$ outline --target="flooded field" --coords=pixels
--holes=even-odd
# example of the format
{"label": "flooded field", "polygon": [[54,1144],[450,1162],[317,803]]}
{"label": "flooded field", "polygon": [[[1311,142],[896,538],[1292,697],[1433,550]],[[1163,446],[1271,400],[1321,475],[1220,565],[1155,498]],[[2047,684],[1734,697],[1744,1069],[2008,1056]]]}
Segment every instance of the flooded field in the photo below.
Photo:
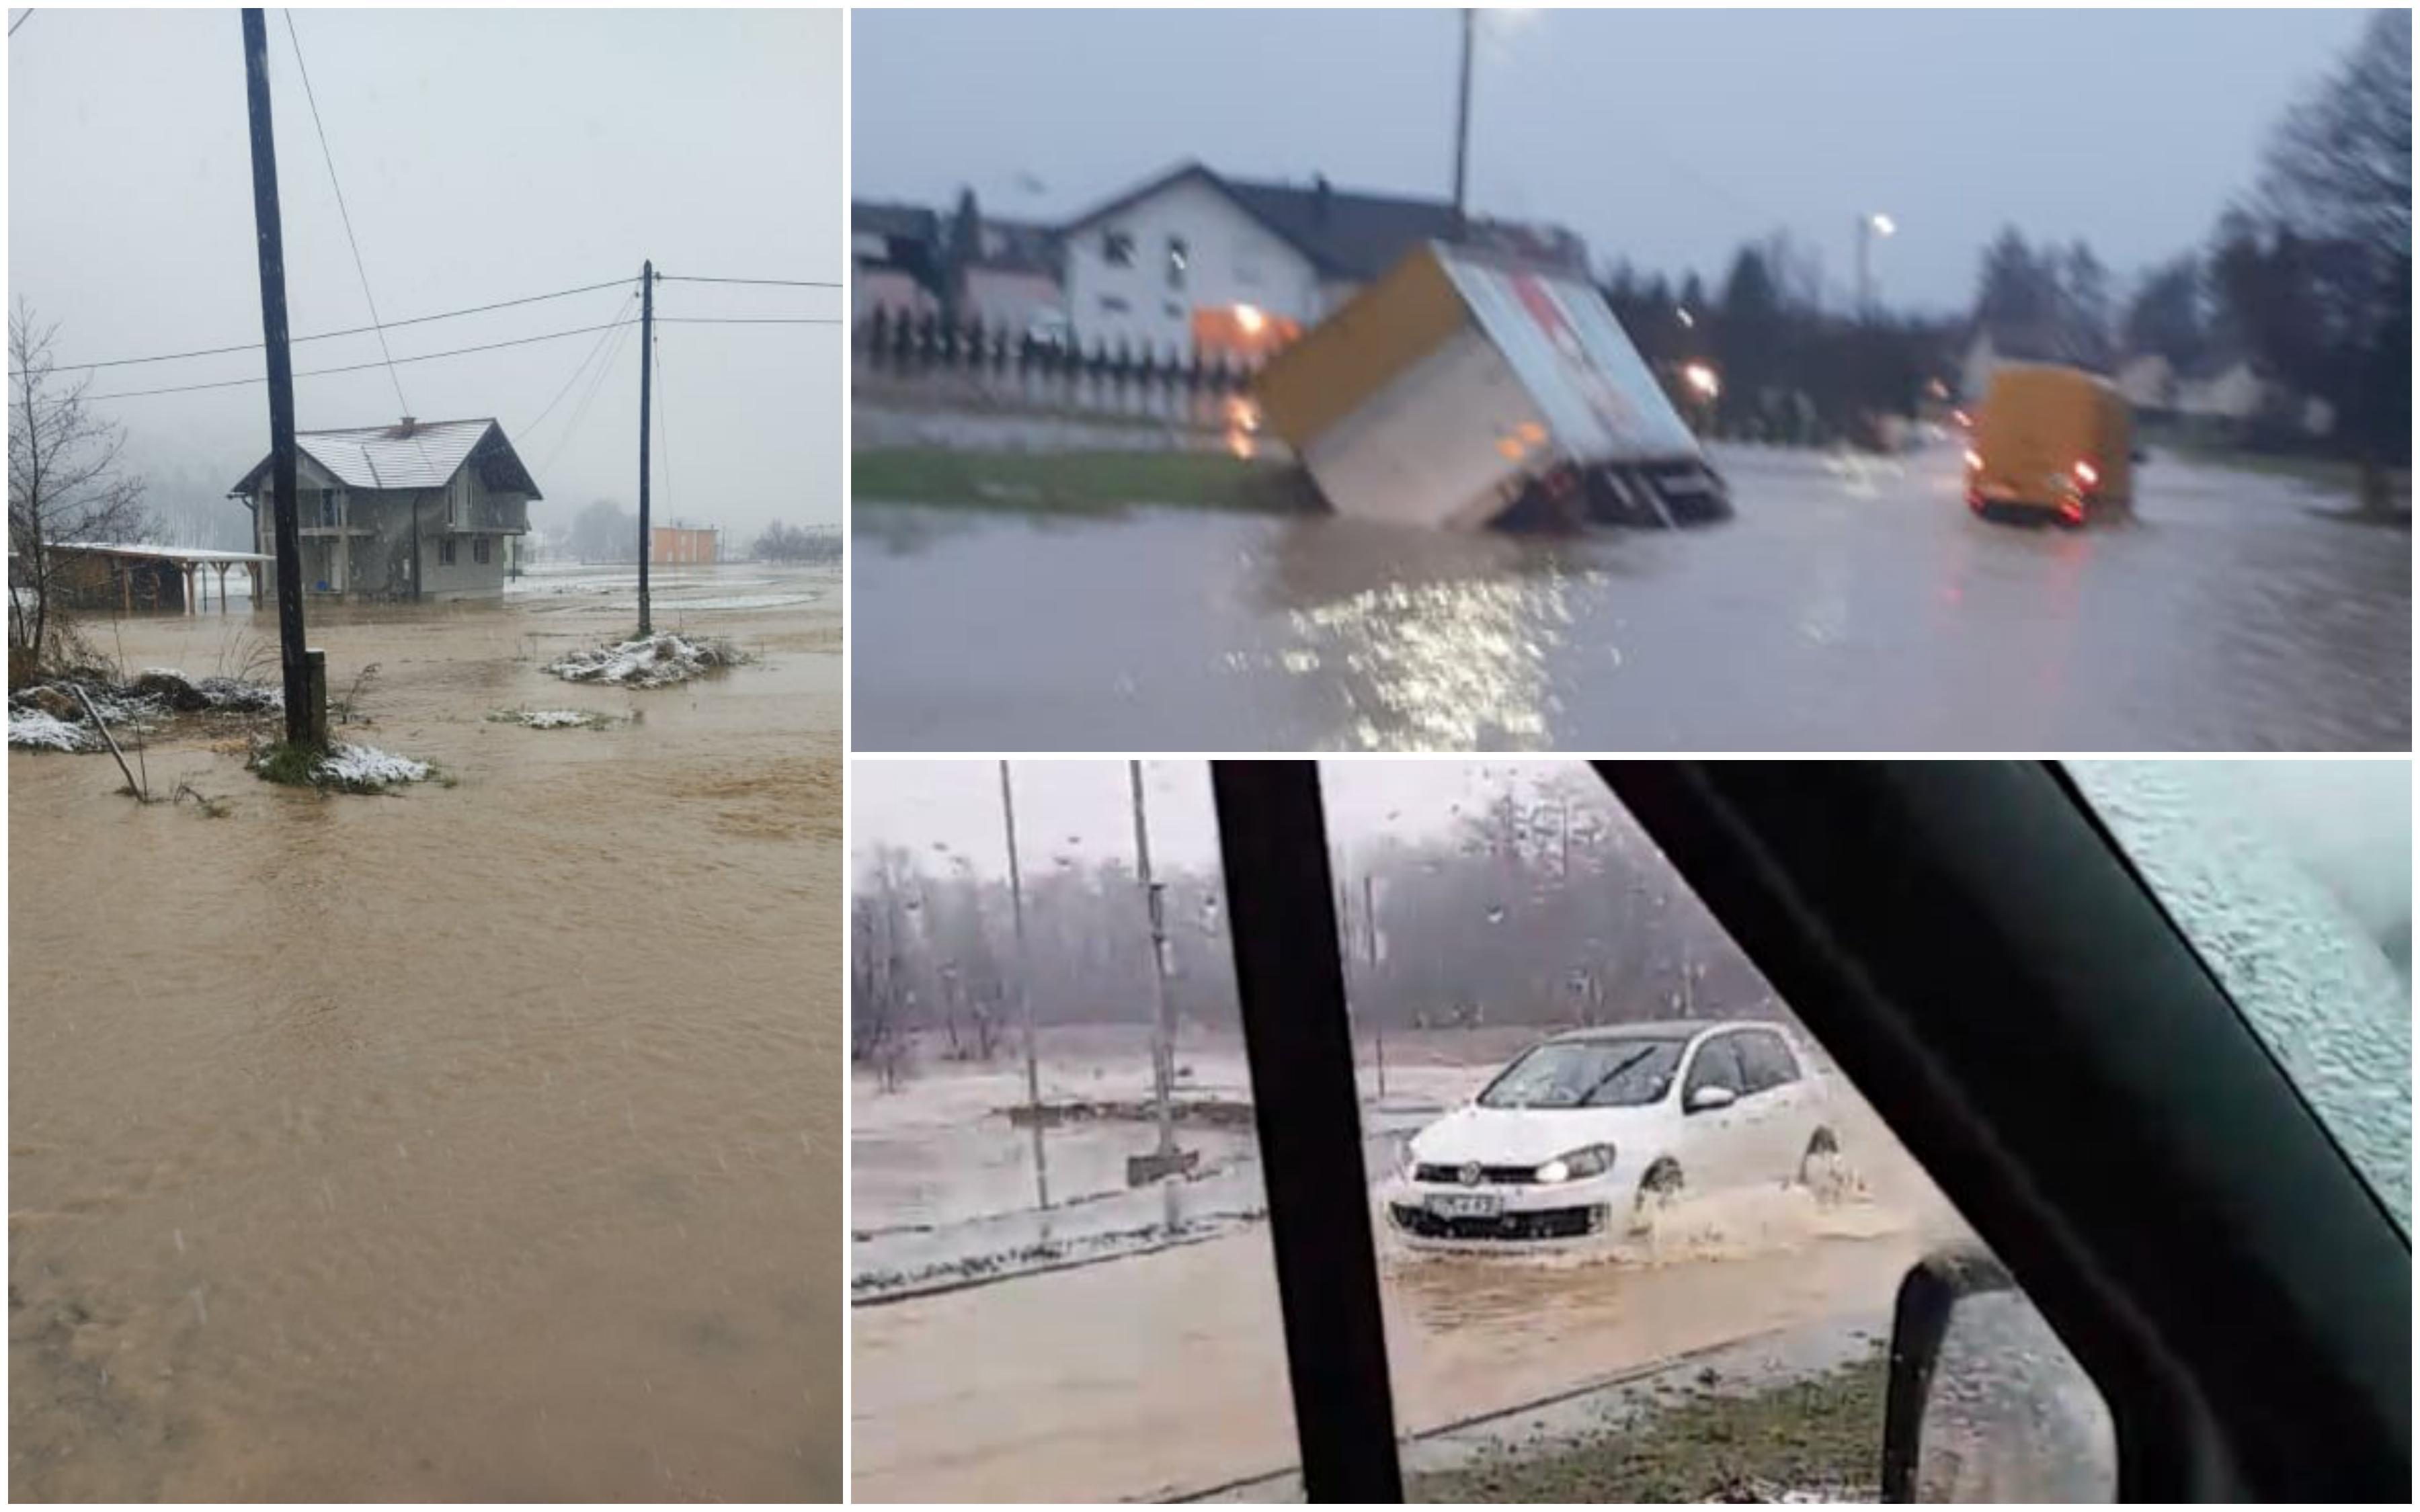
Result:
{"label": "flooded field", "polygon": [[2345,501],[2293,482],[2157,457],[2142,471],[2136,522],[2072,533],[1979,523],[1960,505],[1957,449],[1939,447],[1896,460],[1717,447],[1740,510],[1730,525],[1677,535],[1633,534],[1561,542],[1417,532],[1344,520],[1140,509],[1123,518],[1034,519],[999,512],[858,501],[853,577],[859,650],[858,741],[864,749],[1376,749],[2407,748],[2411,734],[2411,552],[2408,533],[2324,517]]}
{"label": "flooded field", "polygon": [[[451,781],[381,797],[322,795],[263,784],[242,770],[240,747],[154,741],[144,755],[155,791],[187,780],[231,810],[130,802],[107,755],[9,754],[10,1477],[11,1500],[830,1500],[840,1492],[841,1184],[841,601],[838,571],[731,566],[656,574],[657,627],[732,638],[754,663],[653,692],[566,684],[538,670],[554,656],[628,633],[633,569],[557,570],[516,581],[504,604],[309,609],[336,693],[355,684],[367,722],[342,734],[439,765]],[[235,612],[93,626],[128,665],[212,673],[275,634],[271,616]],[[533,728],[489,717],[510,709],[613,715],[596,728]]]}
{"label": "flooded field", "polygon": [[[1022,1087],[1004,1065],[998,1072],[945,1072],[885,1094],[861,1075],[853,1094],[854,1204],[860,1279],[908,1251],[899,1230],[913,1230],[920,1254],[954,1253],[956,1288],[857,1307],[853,1320],[853,1493],[861,1500],[1125,1500],[1196,1495],[1285,1469],[1295,1456],[1274,1274],[1258,1209],[1261,1182],[1251,1144],[1219,1147],[1213,1176],[1181,1189],[1186,1223],[1211,1237],[1175,1244],[1130,1234],[1123,1254],[1105,1242],[1081,1263],[968,1286],[1042,1231],[1032,1203],[1030,1140],[995,1111]],[[1651,1237],[1582,1255],[1446,1257],[1405,1253],[1381,1230],[1383,1285],[1399,1431],[1421,1435],[1559,1396],[1683,1355],[1789,1329],[1865,1326],[1886,1310],[1906,1266],[1963,1225],[1853,1092],[1834,1083],[1844,1142],[1865,1189],[1854,1201],[1823,1205],[1797,1189],[1706,1194],[1667,1211]],[[1479,1087],[1527,1031],[1491,1030],[1389,1042],[1388,1093],[1382,1101],[1364,1067],[1364,1130],[1373,1173],[1390,1144]],[[1141,1084],[1140,1050],[1105,1034],[1058,1034],[1045,1063],[1045,1099]],[[1158,1217],[1157,1193],[1125,1193],[1119,1156],[1151,1148],[1150,1125],[1085,1130],[1092,1152],[1072,1167],[1101,1173],[1051,1233],[1062,1245],[1088,1205],[1122,1208],[1128,1225]],[[1233,1046],[1181,1046],[1198,1085],[1241,1090],[1245,1079]],[[1048,1156],[1057,1197],[1063,1143],[1055,1133]]]}

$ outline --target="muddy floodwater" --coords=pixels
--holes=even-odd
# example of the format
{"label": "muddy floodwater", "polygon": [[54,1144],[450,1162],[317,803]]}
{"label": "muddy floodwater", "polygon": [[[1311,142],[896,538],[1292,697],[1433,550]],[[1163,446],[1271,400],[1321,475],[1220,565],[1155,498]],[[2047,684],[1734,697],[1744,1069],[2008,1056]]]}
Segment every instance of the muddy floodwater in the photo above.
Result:
{"label": "muddy floodwater", "polygon": [[[1297,1457],[1276,1288],[1256,1152],[1188,1131],[1180,1142],[1203,1149],[1208,1174],[1181,1197],[1192,1242],[1142,1244],[1122,1253],[1085,1241],[1157,1216],[1154,1193],[1125,1193],[1103,1145],[1122,1153],[1151,1148],[1148,1123],[1052,1134],[1053,1200],[1066,1204],[1046,1227],[1032,1208],[1026,1132],[1009,1128],[1001,1109],[1020,1096],[1016,1071],[1007,1064],[984,1070],[939,1069],[890,1093],[861,1073],[853,1089],[854,1219],[861,1303],[853,1316],[852,1491],[861,1501],[1119,1501],[1196,1496],[1287,1469]],[[1427,1255],[1403,1250],[1379,1219],[1382,1285],[1398,1431],[1416,1436],[1530,1405],[1706,1350],[1794,1330],[1866,1328],[1885,1317],[1904,1271],[1931,1247],[1967,1229],[1854,1091],[1834,1079],[1834,1115],[1857,1179],[1846,1201],[1821,1202],[1800,1188],[1705,1193],[1666,1211],[1650,1237],[1562,1254]],[[1363,1067],[1365,1164],[1379,1171],[1389,1143],[1478,1089],[1499,1063],[1495,1054],[1442,1049],[1398,1042],[1384,1099]],[[1111,1057],[1092,1045],[1045,1060],[1045,1097],[1128,1095],[1148,1078],[1136,1053]],[[1248,1095],[1238,1050],[1185,1046],[1196,1096]],[[872,1300],[862,1283],[949,1254],[957,1260],[923,1293]],[[993,1278],[1046,1231],[1083,1262]],[[1120,1211],[1124,1222],[1089,1216],[1095,1207]]]}
{"label": "muddy floodwater", "polygon": [[[257,782],[234,749],[155,738],[144,757],[156,791],[188,780],[231,811],[130,802],[108,756],[9,753],[10,1499],[830,1501],[841,1490],[841,594],[836,570],[729,567],[657,575],[657,627],[730,637],[757,660],[696,684],[647,692],[565,684],[538,670],[556,654],[625,634],[635,621],[630,569],[533,575],[498,605],[310,609],[339,695],[373,664],[344,737],[439,764],[452,781],[378,797],[316,795]],[[205,675],[238,664],[275,625],[239,605],[232,614],[96,625],[93,640],[127,664]],[[532,729],[487,717],[515,708],[637,716],[601,728]]]}
{"label": "muddy floodwater", "polygon": [[1978,522],[1960,504],[1960,451],[1939,446],[1891,460],[1718,447],[1739,510],[1730,524],[1673,535],[1630,532],[1565,542],[1419,532],[1328,517],[1278,518],[1143,507],[1117,519],[1032,519],[1001,512],[857,501],[853,563],[859,748],[869,749],[2408,749],[2412,733],[2410,534],[2328,517],[2346,501],[2296,483],[2158,455],[2140,471],[2134,521],[2073,532]]}

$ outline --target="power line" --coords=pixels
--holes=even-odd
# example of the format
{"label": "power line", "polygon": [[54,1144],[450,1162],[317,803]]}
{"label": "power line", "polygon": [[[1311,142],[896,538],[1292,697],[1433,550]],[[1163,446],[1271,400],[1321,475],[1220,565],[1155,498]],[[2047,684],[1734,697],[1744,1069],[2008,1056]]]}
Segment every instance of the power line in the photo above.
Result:
{"label": "power line", "polygon": [[[402,365],[451,357],[529,345],[612,329],[616,324],[626,327],[633,322],[628,320],[397,359],[391,365]],[[238,387],[265,382],[264,376],[159,389],[85,395],[86,400],[120,399]],[[294,373],[296,378],[352,373],[390,365],[382,361]]]}
{"label": "power line", "polygon": [[659,281],[687,282],[828,288],[837,289],[845,285],[839,281],[821,281],[725,277],[714,277],[700,275],[671,275],[659,273]]}
{"label": "power line", "polygon": [[283,9],[314,123],[357,270],[390,379],[402,412],[409,415],[412,409],[402,390],[380,318],[358,243],[316,101],[290,8]]}
{"label": "power line", "polygon": [[33,12],[33,8],[27,8],[22,15],[8,25],[7,36],[12,39],[16,30],[23,24]]}
{"label": "power line", "polygon": [[804,324],[835,325],[845,323],[837,317],[677,317],[657,316],[657,323],[774,324]]}
{"label": "power line", "polygon": [[612,338],[611,332],[621,324],[636,293],[628,294],[615,313],[615,324],[599,335],[596,344],[582,359],[564,386],[522,432],[523,441],[526,445],[564,398],[577,384]]}
{"label": "power line", "polygon": [[577,433],[626,340],[628,331],[640,322],[627,319],[621,322],[580,401],[576,404],[564,431],[551,449],[541,467],[540,471],[550,471],[571,437]]}
{"label": "power line", "polygon": [[[635,281],[627,277],[577,287],[386,322],[382,329],[391,330],[538,302],[624,285]],[[79,364],[53,364],[53,372],[77,372],[259,350],[264,344],[256,342],[226,347]],[[289,346],[362,334],[382,328],[374,325],[289,338]],[[12,372],[8,377],[22,376]]]}

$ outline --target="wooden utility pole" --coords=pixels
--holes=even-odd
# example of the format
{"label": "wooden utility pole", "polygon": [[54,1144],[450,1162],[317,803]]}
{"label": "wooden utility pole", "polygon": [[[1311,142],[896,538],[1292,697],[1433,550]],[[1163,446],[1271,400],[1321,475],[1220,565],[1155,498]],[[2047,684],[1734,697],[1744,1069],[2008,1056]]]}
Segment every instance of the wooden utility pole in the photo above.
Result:
{"label": "wooden utility pole", "polygon": [[281,224],[266,49],[265,11],[248,8],[241,10],[259,270],[270,406],[274,545],[287,741],[306,746],[312,738],[312,698],[306,656],[297,506],[297,459],[289,332],[284,276]]}
{"label": "wooden utility pole", "polygon": [[642,375],[640,420],[639,537],[638,584],[639,632],[643,638],[652,634],[649,584],[649,559],[651,555],[650,501],[649,481],[650,473],[651,378],[654,362],[652,340],[652,288],[654,278],[651,259],[643,263],[642,298]]}
{"label": "wooden utility pole", "polygon": [[1022,907],[1021,878],[1017,856],[1009,762],[1000,762],[1001,786],[1010,887],[1017,992],[1022,1011],[1024,1044],[1038,1205],[1046,1213],[1050,1207],[1044,1133],[1044,1116],[1039,1092],[1035,1012],[1030,987],[1030,968]]}

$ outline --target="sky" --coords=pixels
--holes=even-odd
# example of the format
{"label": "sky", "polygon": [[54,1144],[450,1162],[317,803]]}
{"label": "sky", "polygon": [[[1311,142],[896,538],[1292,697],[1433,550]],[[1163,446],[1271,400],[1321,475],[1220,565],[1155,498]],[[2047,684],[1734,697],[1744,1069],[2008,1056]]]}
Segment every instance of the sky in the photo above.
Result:
{"label": "sky", "polygon": [[[997,876],[1006,872],[998,763],[977,760],[854,763],[851,772],[855,844],[861,856],[872,845],[898,845],[915,854],[930,871],[948,871],[961,856],[974,872]],[[1528,762],[1453,763],[1365,759],[1321,763],[1323,799],[1332,832],[1350,853],[1391,836],[1404,840],[1435,837],[1507,788],[1528,793],[1541,779],[1575,764]],[[1012,762],[1021,866],[1036,872],[1065,856],[1088,867],[1111,856],[1131,863],[1134,841],[1128,766],[1123,760]],[[1217,865],[1218,844],[1207,764],[1200,761],[1145,761],[1145,798],[1155,859],[1171,866],[1206,869]]]}
{"label": "sky", "polygon": [[[378,310],[386,321],[636,276],[644,258],[670,274],[814,280],[844,278],[841,26],[837,11],[298,11],[291,15]],[[53,355],[62,364],[260,341],[262,328],[240,30],[235,9],[116,12],[38,9],[8,42],[8,294],[58,329]],[[769,520],[838,521],[843,483],[839,325],[665,325],[659,328],[659,449],[652,490],[654,516],[719,524],[744,540]],[[498,418],[545,494],[533,523],[558,525],[595,498],[636,504],[639,343],[626,332],[586,410],[567,385],[601,338],[594,334],[396,367],[410,412],[423,419]],[[371,323],[283,12],[270,11],[269,52],[290,320],[297,336]],[[152,475],[154,495],[224,490],[269,450],[266,387],[97,402],[93,408],[124,424],[128,455]],[[387,332],[396,359],[613,321],[627,291],[612,289]],[[840,290],[660,283],[658,316],[842,316]],[[303,430],[392,424],[404,411],[381,369],[297,381],[298,426]],[[256,351],[101,371],[93,395],[263,374]],[[379,361],[375,335],[296,346],[295,370]]]}
{"label": "sky", "polygon": [[[1843,299],[1854,278],[1856,222],[1872,211],[1891,215],[1900,231],[1873,248],[1873,278],[1885,302],[1943,314],[1970,306],[1981,246],[2008,223],[2033,238],[2084,239],[2123,277],[2200,244],[2230,197],[2248,187],[2272,123],[2358,38],[2366,13],[2324,10],[1869,11],[1696,10],[1485,13],[1474,73],[1469,182],[1475,211],[1561,222],[1587,237],[1597,257],[1717,282],[1739,245],[1782,228],[1821,255],[1831,299]],[[1413,11],[880,11],[854,17],[852,193],[946,205],[965,184],[996,214],[1064,219],[1176,162],[1194,158],[1231,175],[1445,197],[1450,193],[1459,29],[1452,10]]]}
{"label": "sky", "polygon": [[[2208,813],[2239,812],[2344,902],[2366,927],[2381,931],[2412,917],[2412,791],[2408,764],[2400,762],[2290,761],[2210,764],[2195,769]],[[1578,762],[1363,759],[1320,762],[1323,800],[1342,872],[1389,837],[1405,841],[1435,838],[1508,790],[1535,804],[1542,781],[1577,767]],[[877,846],[902,846],[935,874],[964,865],[976,875],[1003,876],[1006,863],[997,761],[856,762],[849,772],[853,848],[861,861]],[[1122,761],[1070,760],[1012,762],[1021,866],[1036,875],[1064,857],[1087,869],[1109,857],[1130,864],[1134,844],[1127,764]],[[1146,805],[1155,858],[1163,866],[1207,870],[1217,866],[1217,831],[1206,762],[1178,760],[1144,762]],[[1602,827],[1619,812],[1610,794],[1590,788],[1590,810],[1574,809],[1575,829]]]}

